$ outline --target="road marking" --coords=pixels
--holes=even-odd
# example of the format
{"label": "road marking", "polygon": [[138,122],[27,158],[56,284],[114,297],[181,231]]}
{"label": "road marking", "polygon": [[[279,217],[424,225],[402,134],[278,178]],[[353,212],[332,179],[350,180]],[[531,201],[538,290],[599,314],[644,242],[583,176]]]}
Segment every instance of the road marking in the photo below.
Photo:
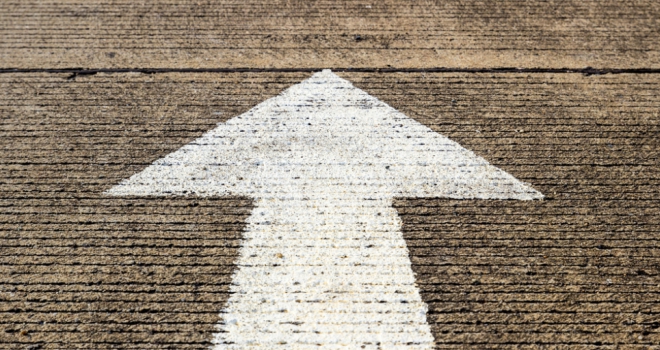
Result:
{"label": "road marking", "polygon": [[202,196],[234,195],[249,196],[255,200],[255,206],[248,220],[231,287],[231,294],[214,338],[214,349],[290,349],[323,347],[431,349],[433,340],[426,318],[427,309],[416,286],[407,248],[401,232],[401,221],[391,204],[394,197],[429,197],[530,200],[543,198],[542,194],[445,137],[399,112],[326,69],[210,131],[198,139],[163,158],[106,192],[111,195]]}

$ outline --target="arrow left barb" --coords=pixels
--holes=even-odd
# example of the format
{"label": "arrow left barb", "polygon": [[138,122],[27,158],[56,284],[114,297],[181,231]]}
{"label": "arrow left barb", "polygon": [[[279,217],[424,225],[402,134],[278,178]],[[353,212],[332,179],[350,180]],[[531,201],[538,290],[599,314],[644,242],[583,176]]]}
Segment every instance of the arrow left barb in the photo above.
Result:
{"label": "arrow left barb", "polygon": [[459,199],[542,199],[542,194],[445,137],[399,112],[326,69],[210,131],[198,139],[161,159],[105,193],[116,196],[239,195],[254,198],[255,206],[248,220],[232,280],[231,293],[214,338],[214,349],[301,349],[314,348],[431,349],[434,341],[426,318],[427,307],[421,299],[401,229],[401,221],[392,205],[394,197],[441,197]]}

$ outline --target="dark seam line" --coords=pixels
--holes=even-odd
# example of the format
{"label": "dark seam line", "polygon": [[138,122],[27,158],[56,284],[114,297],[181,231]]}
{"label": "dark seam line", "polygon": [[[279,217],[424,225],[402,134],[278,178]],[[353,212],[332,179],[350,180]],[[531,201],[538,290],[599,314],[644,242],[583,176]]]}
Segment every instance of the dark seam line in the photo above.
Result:
{"label": "dark seam line", "polygon": [[[340,72],[373,73],[552,73],[557,74],[562,73],[592,75],[619,74],[660,74],[660,68],[594,68],[590,67],[580,68],[522,68],[512,67],[478,68],[437,67],[427,68],[370,68],[330,67],[331,71]],[[5,73],[68,73],[74,77],[80,75],[93,75],[99,73],[142,73],[146,74],[167,73],[311,73],[320,71],[325,68],[249,68],[242,68],[0,68],[0,74]]]}

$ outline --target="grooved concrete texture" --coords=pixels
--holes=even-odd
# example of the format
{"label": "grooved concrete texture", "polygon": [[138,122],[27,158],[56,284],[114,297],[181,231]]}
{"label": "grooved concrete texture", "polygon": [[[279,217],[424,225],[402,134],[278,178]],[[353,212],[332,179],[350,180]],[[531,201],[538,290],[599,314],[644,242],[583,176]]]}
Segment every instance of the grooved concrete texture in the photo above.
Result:
{"label": "grooved concrete texture", "polygon": [[660,68],[659,34],[660,2],[649,0],[619,1],[612,0],[526,1],[517,0],[497,1],[330,1],[230,1],[222,0],[138,2],[133,0],[93,1],[25,1],[11,0],[0,3],[0,61],[3,68],[127,67],[131,68],[268,67],[288,68],[377,67],[419,68],[426,67],[535,67]]}
{"label": "grooved concrete texture", "polygon": [[[429,305],[428,320],[438,349],[603,348],[649,349],[660,343],[659,195],[660,101],[658,75],[500,74],[356,74],[338,73],[357,86],[432,129],[447,136],[546,195],[546,200],[539,202],[399,198],[395,201],[423,300]],[[224,121],[310,76],[302,73],[130,74],[100,74],[67,79],[68,74],[0,74],[0,207],[0,348],[22,349],[37,345],[44,349],[207,349],[227,294],[239,242],[252,202],[243,198],[115,198],[101,193]]]}
{"label": "grooved concrete texture", "polygon": [[[282,1],[265,3],[240,1],[11,1],[0,2],[0,237],[0,349],[208,349],[228,293],[243,230],[254,204],[249,198],[227,197],[195,198],[107,197],[103,192],[223,122],[311,76],[309,72],[118,74],[77,75],[29,72],[7,73],[7,68],[166,68],[275,69],[338,68],[465,68],[479,70],[504,67],[545,68],[660,69],[660,2],[656,1]],[[660,74],[622,74],[612,75],[485,73],[337,73],[354,85],[468,149],[543,193],[547,199],[539,202],[398,198],[394,200],[422,298],[429,306],[428,319],[437,349],[657,349],[660,342],[660,96]]]}

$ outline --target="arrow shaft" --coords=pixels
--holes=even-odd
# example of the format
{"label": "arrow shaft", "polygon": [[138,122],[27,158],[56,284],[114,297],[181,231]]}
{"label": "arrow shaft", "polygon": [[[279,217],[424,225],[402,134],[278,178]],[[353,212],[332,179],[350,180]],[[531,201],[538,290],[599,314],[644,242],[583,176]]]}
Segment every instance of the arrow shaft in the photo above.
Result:
{"label": "arrow shaft", "polygon": [[232,293],[224,310],[214,341],[215,349],[276,348],[289,349],[314,347],[318,344],[331,347],[353,346],[371,348],[431,349],[433,340],[426,319],[426,308],[416,287],[407,248],[401,232],[401,221],[392,206],[391,199],[359,200],[348,198],[319,199],[259,199],[248,221],[231,286]]}

